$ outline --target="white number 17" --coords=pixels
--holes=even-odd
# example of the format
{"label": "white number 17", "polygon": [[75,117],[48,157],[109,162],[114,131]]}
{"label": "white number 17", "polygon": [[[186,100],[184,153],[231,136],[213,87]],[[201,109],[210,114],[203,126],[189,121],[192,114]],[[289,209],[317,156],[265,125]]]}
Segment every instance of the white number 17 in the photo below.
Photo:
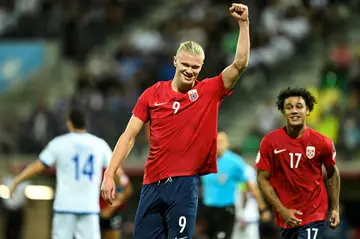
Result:
{"label": "white number 17", "polygon": [[[299,163],[302,156],[302,154],[300,153],[289,153],[290,159],[290,168],[298,168]],[[297,157],[295,167],[294,166],[294,154]]]}
{"label": "white number 17", "polygon": [[[315,239],[317,238],[318,231],[318,228],[307,228],[306,231],[307,229],[308,239]],[[311,231],[315,232],[314,233],[313,237],[311,238]]]}

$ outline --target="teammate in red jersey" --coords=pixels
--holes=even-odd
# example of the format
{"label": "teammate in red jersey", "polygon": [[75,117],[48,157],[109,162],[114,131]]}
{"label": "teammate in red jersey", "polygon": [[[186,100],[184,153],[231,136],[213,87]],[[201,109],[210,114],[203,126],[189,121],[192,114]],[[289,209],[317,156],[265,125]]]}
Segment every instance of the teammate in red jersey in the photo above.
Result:
{"label": "teammate in red jersey", "polygon": [[[258,170],[258,186],[275,210],[275,221],[282,229],[281,233],[282,237],[287,239],[310,238],[323,238],[328,209],[328,195],[330,200],[330,227],[335,228],[339,223],[339,209],[340,175],[336,165],[336,152],[332,140],[316,131],[306,126],[306,118],[313,109],[316,101],[313,95],[304,88],[288,88],[279,93],[277,104],[278,108],[283,114],[287,122],[285,127],[272,131],[263,138],[256,161],[256,166]],[[322,170],[323,164],[326,169],[328,187],[326,191]]]}
{"label": "teammate in red jersey", "polygon": [[100,207],[101,211],[100,216],[100,226],[102,237],[104,239],[119,239],[121,236],[121,227],[123,220],[121,212],[125,206],[128,199],[133,193],[133,188],[131,183],[128,177],[122,169],[121,166],[117,171],[116,175],[114,178],[117,186],[116,191],[116,197],[112,205],[108,205],[102,197],[100,197]]}
{"label": "teammate in red jersey", "polygon": [[197,82],[197,77],[202,67],[205,56],[203,49],[199,44],[192,41],[181,43],[173,62],[176,69],[174,78],[169,81],[159,82],[147,89],[139,98],[125,132],[121,136],[113,153],[110,165],[106,171],[102,186],[102,196],[111,204],[115,193],[114,173],[130,151],[137,135],[145,123],[150,122],[150,150],[145,167],[143,185],[140,200],[135,219],[134,239],[184,238],[191,239],[194,232],[198,201],[199,181],[199,175],[217,173],[216,154],[217,130],[218,109],[223,97],[230,94],[240,76],[248,64],[250,43],[249,38],[248,7],[241,4],[233,4],[229,9],[231,16],[237,20],[240,30],[234,62],[224,70],[218,76]]}

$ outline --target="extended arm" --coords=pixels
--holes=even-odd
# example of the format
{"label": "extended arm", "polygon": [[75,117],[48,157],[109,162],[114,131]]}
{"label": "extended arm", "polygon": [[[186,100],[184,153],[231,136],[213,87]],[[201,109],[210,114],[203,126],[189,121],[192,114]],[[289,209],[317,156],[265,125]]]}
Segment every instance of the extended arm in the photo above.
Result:
{"label": "extended arm", "polygon": [[13,184],[10,190],[10,194],[12,194],[15,190],[18,185],[23,182],[29,179],[42,172],[46,167],[40,160],[36,160],[36,161],[27,166],[15,179]]}
{"label": "extended arm", "polygon": [[238,21],[239,29],[239,35],[237,43],[236,51],[235,56],[233,63],[224,69],[222,73],[222,76],[226,90],[232,89],[238,80],[241,75],[245,70],[248,64],[250,51],[249,23],[248,18],[248,9],[245,5],[239,4],[234,4],[229,9],[232,16]]}

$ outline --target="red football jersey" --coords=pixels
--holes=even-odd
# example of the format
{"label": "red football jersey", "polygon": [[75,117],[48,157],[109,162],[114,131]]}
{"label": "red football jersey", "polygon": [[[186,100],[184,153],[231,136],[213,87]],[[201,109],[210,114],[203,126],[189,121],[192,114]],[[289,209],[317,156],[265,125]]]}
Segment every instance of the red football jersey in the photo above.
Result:
{"label": "red football jersey", "polygon": [[[302,225],[315,221],[326,220],[326,216],[328,208],[328,198],[326,188],[323,180],[322,165],[329,167],[336,164],[336,154],[334,145],[331,139],[309,128],[306,129],[302,137],[294,139],[287,135],[285,127],[273,131],[265,136],[261,143],[259,152],[256,161],[256,168],[270,172],[270,183],[273,187],[283,205],[288,208],[298,210],[304,214],[295,216],[302,220]],[[279,214],[275,210],[275,221],[280,227],[284,228],[288,227]]]}
{"label": "red football jersey", "polygon": [[172,80],[168,81],[159,82],[150,87],[140,96],[136,105],[133,110],[133,114],[145,123],[149,122],[150,128],[150,151],[145,165],[144,178],[143,183],[148,184],[153,183],[165,178],[179,176],[201,175],[217,172],[216,155],[218,109],[223,97],[232,93],[226,91],[221,74],[219,76],[196,82],[193,88],[186,93],[174,92],[171,87]]}

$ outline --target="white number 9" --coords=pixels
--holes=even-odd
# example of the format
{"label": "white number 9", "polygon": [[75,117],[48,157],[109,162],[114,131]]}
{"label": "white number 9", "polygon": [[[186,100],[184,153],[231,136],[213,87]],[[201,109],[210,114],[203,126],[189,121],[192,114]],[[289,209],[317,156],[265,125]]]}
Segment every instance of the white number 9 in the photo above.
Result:
{"label": "white number 9", "polygon": [[173,104],[174,113],[175,115],[178,111],[180,107],[180,103],[177,101],[176,100]]}
{"label": "white number 9", "polygon": [[186,217],[185,216],[181,216],[179,219],[179,226],[181,227],[180,232],[181,234],[183,232],[186,226]]}

